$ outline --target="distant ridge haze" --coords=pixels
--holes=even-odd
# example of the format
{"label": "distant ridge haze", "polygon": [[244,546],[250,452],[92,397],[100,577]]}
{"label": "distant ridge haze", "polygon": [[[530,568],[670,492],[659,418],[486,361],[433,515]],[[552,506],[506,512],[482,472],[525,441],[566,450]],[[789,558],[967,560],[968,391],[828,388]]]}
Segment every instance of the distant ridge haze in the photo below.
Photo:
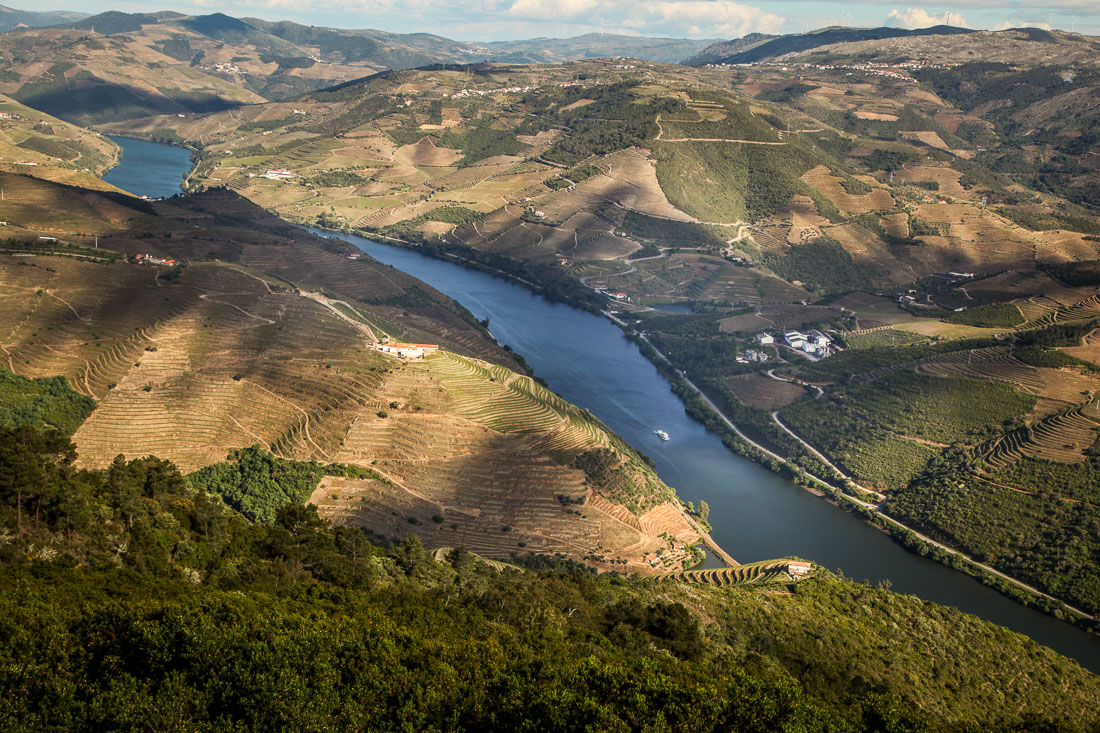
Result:
{"label": "distant ridge haze", "polygon": [[73,22],[88,17],[87,13],[61,11],[41,12],[20,10],[0,5],[0,31],[6,31],[21,27],[44,27]]}

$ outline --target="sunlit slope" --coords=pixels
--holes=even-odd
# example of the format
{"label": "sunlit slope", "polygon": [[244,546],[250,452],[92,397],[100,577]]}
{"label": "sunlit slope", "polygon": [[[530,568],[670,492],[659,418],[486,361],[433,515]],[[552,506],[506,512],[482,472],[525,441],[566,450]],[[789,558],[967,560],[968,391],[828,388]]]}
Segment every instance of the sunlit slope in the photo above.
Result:
{"label": "sunlit slope", "polygon": [[[154,214],[145,203],[119,196],[102,206],[121,233],[101,235],[100,246],[137,246],[182,260],[184,249],[238,256],[248,267],[212,258],[174,267],[97,260],[96,249],[32,240],[0,253],[0,347],[8,369],[25,376],[63,375],[76,390],[97,399],[96,409],[74,436],[83,465],[104,466],[118,454],[163,456],[189,471],[224,459],[231,449],[258,444],[282,457],[369,466],[384,479],[327,479],[314,499],[326,515],[394,537],[415,530],[432,546],[464,545],[498,558],[527,550],[564,554],[612,568],[652,569],[642,558],[670,544],[661,533],[692,543],[699,537],[670,490],[643,460],[596,420],[508,366],[516,363],[444,298],[417,281],[367,259],[349,260],[308,235],[282,243],[274,229],[242,227],[242,209],[209,195],[195,202],[176,200],[172,214]],[[8,177],[16,201],[34,195],[70,202],[70,228],[113,223],[85,200],[99,197],[28,178]],[[421,361],[405,361],[377,351],[375,340],[385,334],[444,344],[444,350]],[[16,221],[26,209],[13,203],[4,215]],[[324,296],[309,285],[325,279]]]}
{"label": "sunlit slope", "polygon": [[52,180],[97,189],[114,189],[98,177],[118,162],[119,150],[115,144],[100,135],[26,106],[0,93],[0,170],[27,173]]}
{"label": "sunlit slope", "polygon": [[[641,63],[583,62],[559,65],[498,65],[390,72],[285,102],[189,119],[157,118],[117,124],[115,130],[151,136],[165,130],[205,146],[195,183],[230,188],[289,219],[456,244],[519,260],[566,266],[578,277],[624,270],[618,263],[678,246],[749,257],[761,272],[823,292],[905,283],[939,271],[1017,268],[1090,257],[1095,218],[1051,192],[1037,193],[987,166],[981,154],[987,123],[928,90],[921,78],[862,74],[854,80],[842,69],[800,69],[798,75],[777,65],[736,72]],[[271,179],[267,171],[284,169],[297,176]]]}

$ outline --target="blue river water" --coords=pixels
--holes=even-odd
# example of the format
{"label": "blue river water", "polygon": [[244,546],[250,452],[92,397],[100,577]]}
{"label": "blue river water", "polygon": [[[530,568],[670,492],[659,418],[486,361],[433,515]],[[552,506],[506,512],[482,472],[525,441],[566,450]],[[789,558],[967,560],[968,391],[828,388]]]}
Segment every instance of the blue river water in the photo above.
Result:
{"label": "blue river water", "polygon": [[124,151],[119,165],[109,171],[103,176],[103,180],[133,194],[155,198],[167,197],[180,193],[182,183],[191,166],[191,152],[181,147],[128,138],[110,137]]}
{"label": "blue river water", "polygon": [[[686,500],[708,502],[714,539],[738,561],[747,562],[791,555],[804,557],[856,580],[889,581],[894,590],[955,607],[1017,631],[1072,658],[1094,672],[1100,672],[1100,639],[1017,603],[973,579],[904,550],[882,532],[747,459],[729,452],[717,437],[688,415],[668,383],[621,331],[604,318],[548,300],[506,280],[423,255],[411,249],[390,246],[359,237],[313,230],[323,236],[335,236],[351,243],[378,260],[413,275],[459,301],[479,318],[490,318],[490,329],[500,342],[512,346],[553,389],[569,401],[588,409],[634,446],[654,459],[658,474]],[[160,144],[172,153],[151,151],[143,141],[116,139],[126,152],[121,165],[105,177],[124,190],[153,197],[178,192],[178,183],[191,165],[185,151]],[[659,428],[672,436],[663,442],[654,433]],[[167,182],[175,182],[176,191],[166,191]]]}

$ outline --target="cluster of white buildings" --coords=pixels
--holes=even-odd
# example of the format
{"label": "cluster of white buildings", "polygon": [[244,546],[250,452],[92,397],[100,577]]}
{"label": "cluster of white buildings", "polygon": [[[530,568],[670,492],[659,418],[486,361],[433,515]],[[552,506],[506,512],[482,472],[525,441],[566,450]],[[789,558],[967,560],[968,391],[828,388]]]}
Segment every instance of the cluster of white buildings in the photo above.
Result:
{"label": "cluster of white buildings", "polygon": [[[783,343],[790,348],[820,358],[824,358],[832,353],[833,343],[829,336],[816,329],[810,329],[804,332],[793,330],[784,332],[782,339]],[[776,337],[765,332],[757,335],[754,340],[763,346],[776,344]]]}
{"label": "cluster of white buildings", "polygon": [[802,351],[806,353],[818,356],[828,356],[831,339],[817,329],[811,329],[805,332],[797,331],[788,331],[783,334],[784,341],[790,348]]}
{"label": "cluster of white buildings", "polygon": [[284,181],[300,177],[299,175],[285,169],[269,169],[263,174],[248,173],[248,178],[260,177],[272,180]]}
{"label": "cluster of white buildings", "polygon": [[460,99],[475,96],[484,96],[496,94],[505,94],[526,93],[534,90],[538,87],[527,85],[529,86],[516,86],[487,90],[480,90],[464,89],[452,95],[444,92],[443,97],[451,97],[455,99]]}
{"label": "cluster of white buildings", "polygon": [[736,360],[739,363],[763,363],[768,361],[770,357],[766,352],[758,350],[747,350],[737,355]]}
{"label": "cluster of white buildings", "polygon": [[211,71],[228,74],[243,74],[245,70],[233,63],[221,62],[210,65],[200,66],[199,68],[204,71]]}
{"label": "cluster of white buildings", "polygon": [[953,68],[962,64],[956,63],[935,63],[919,60],[912,60],[903,62],[893,63],[830,64],[791,63],[781,64],[774,62],[766,62],[735,64],[707,64],[708,67],[716,68],[734,66],[778,66],[781,71],[796,70],[818,70],[827,71],[846,70],[863,72],[872,75],[910,81],[914,80],[909,74],[900,72],[895,70],[944,69]]}
{"label": "cluster of white buildings", "polygon": [[177,260],[169,258],[163,258],[148,254],[139,254],[135,257],[140,263],[157,265],[174,266],[177,264]]}

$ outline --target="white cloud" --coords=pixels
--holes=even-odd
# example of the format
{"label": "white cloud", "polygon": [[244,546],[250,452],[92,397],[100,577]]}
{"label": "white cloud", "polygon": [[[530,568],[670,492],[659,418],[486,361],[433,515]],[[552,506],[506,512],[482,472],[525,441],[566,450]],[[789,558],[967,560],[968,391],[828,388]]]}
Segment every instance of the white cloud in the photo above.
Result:
{"label": "white cloud", "polygon": [[904,10],[895,9],[891,10],[886,19],[886,26],[914,29],[926,28],[938,25],[948,25],[967,28],[971,27],[964,17],[960,13],[947,11],[939,15],[934,14],[922,8],[909,7]]}
{"label": "white cloud", "polygon": [[505,13],[512,18],[534,21],[568,22],[590,27],[599,27],[608,32],[630,32],[656,36],[719,37],[737,37],[753,31],[775,32],[781,29],[785,21],[783,17],[756,7],[727,0],[515,0]]}
{"label": "white cloud", "polygon": [[1048,21],[1044,21],[1017,19],[1002,20],[993,26],[991,30],[1005,30],[1015,28],[1038,28],[1046,30],[1051,30],[1052,26]]}

